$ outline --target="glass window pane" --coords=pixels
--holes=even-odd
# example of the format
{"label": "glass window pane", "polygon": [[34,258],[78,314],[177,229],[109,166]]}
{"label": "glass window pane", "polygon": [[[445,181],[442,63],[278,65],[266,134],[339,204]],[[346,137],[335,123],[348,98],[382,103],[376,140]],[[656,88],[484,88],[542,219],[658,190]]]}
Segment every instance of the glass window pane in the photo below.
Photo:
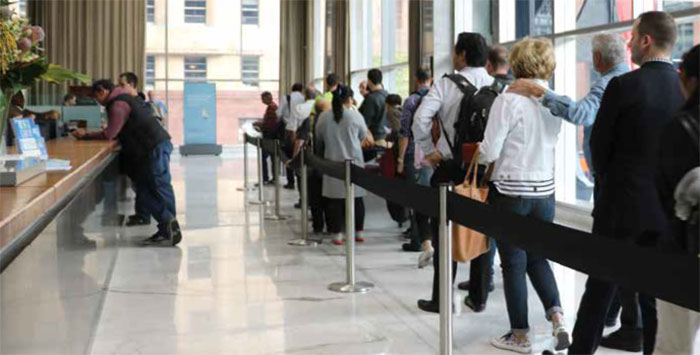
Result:
{"label": "glass window pane", "polygon": [[693,19],[678,22],[678,39],[672,55],[672,59],[677,66],[681,63],[683,54],[700,42],[700,17]]}
{"label": "glass window pane", "polygon": [[515,10],[516,16],[516,38],[521,38],[527,36],[541,36],[553,33],[553,0],[516,0],[516,6]]}
{"label": "glass window pane", "polygon": [[582,28],[607,24],[627,21],[633,19],[633,0],[591,0],[578,3],[576,22],[576,28]]}

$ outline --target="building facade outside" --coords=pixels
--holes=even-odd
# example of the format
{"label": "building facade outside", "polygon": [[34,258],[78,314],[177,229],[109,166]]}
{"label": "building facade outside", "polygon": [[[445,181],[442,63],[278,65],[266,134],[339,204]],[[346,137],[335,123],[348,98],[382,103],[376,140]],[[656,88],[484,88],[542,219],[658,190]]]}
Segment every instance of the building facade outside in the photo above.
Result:
{"label": "building facade outside", "polygon": [[219,144],[228,145],[237,144],[242,136],[238,129],[247,121],[260,118],[265,108],[260,101],[260,94],[264,91],[270,91],[277,100],[279,73],[279,51],[280,1],[252,0],[146,0],[146,68],[144,77],[145,91],[153,90],[160,100],[165,101],[167,89],[168,117],[168,128],[176,145],[184,142],[183,121],[183,84],[188,81],[200,82],[204,81],[216,84],[217,94],[217,140]]}

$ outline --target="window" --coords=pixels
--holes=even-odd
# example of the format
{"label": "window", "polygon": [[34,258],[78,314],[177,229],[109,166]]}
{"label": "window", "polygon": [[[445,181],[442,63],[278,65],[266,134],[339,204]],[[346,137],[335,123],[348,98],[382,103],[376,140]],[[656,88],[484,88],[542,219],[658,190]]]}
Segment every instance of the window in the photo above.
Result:
{"label": "window", "polygon": [[185,23],[206,23],[206,0],[185,0]]}
{"label": "window", "polygon": [[521,38],[527,36],[538,36],[551,34],[553,30],[553,0],[516,0],[516,38]]}
{"label": "window", "polygon": [[196,57],[185,57],[184,64],[184,77],[186,81],[205,81],[207,76],[207,61],[206,57],[202,56]]}
{"label": "window", "polygon": [[151,55],[147,55],[146,58],[145,80],[145,84],[147,87],[151,87],[151,88],[155,86],[155,56]]}
{"label": "window", "polygon": [[631,20],[633,17],[633,0],[601,0],[597,1],[586,1],[580,4],[580,8],[576,9],[576,28],[583,28]]}
{"label": "window", "polygon": [[258,0],[242,0],[241,5],[241,10],[242,24],[253,25],[259,25],[259,7]]}
{"label": "window", "polygon": [[242,56],[241,73],[242,82],[247,85],[252,86],[258,86],[259,82],[259,56]]}
{"label": "window", "polygon": [[23,17],[27,15],[27,0],[20,0],[18,1],[19,9],[19,15]]}
{"label": "window", "polygon": [[146,7],[146,12],[147,22],[150,23],[154,23],[155,13],[155,0],[147,0]]}

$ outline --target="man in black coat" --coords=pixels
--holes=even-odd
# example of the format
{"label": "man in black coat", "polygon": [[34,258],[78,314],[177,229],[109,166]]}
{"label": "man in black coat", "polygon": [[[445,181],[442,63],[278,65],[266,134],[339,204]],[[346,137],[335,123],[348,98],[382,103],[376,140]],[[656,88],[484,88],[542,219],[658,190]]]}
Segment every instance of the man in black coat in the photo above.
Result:
{"label": "man in black coat", "polygon": [[[665,216],[655,186],[655,173],[658,157],[660,132],[680,110],[683,104],[678,75],[670,59],[677,36],[676,24],[672,17],[663,12],[646,12],[635,21],[629,46],[634,64],[641,65],[639,69],[611,80],[604,94],[592,132],[590,141],[596,185],[593,232],[614,239],[653,246],[665,227]],[[589,276],[579,310],[573,333],[573,343],[569,350],[569,354],[593,354],[601,341],[606,314],[617,288],[614,284]],[[657,326],[655,300],[651,297],[640,294],[637,299],[641,307],[644,354],[650,354],[653,350]],[[625,298],[637,305],[634,290],[623,290],[622,294],[632,295]]]}

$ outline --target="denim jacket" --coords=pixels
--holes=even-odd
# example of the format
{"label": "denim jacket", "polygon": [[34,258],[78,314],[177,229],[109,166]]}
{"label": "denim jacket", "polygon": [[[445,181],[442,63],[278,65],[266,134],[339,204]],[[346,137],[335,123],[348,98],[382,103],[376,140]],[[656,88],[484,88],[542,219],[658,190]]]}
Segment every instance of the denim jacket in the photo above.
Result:
{"label": "denim jacket", "polygon": [[600,78],[592,85],[588,94],[579,101],[575,101],[566,96],[559,95],[547,89],[542,102],[545,107],[549,108],[552,114],[562,118],[576,125],[584,126],[584,154],[589,167],[592,167],[591,161],[590,144],[589,146],[591,132],[605,89],[612,78],[629,72],[629,67],[626,62],[621,62],[602,74]]}

